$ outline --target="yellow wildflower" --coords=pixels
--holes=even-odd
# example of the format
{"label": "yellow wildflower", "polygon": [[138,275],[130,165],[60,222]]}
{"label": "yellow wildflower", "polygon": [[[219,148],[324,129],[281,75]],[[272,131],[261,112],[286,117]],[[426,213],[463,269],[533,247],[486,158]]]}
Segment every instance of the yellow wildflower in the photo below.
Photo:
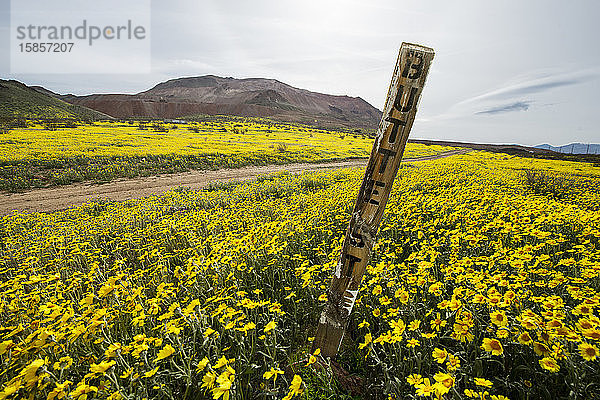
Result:
{"label": "yellow wildflower", "polygon": [[171,356],[171,355],[175,353],[175,349],[169,344],[167,344],[160,350],[155,360],[156,361],[158,361],[166,358]]}

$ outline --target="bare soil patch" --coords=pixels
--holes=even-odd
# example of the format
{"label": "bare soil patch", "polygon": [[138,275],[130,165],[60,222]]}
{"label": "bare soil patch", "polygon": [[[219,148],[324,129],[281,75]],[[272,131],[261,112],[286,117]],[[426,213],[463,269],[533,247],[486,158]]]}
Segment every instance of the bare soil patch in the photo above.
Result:
{"label": "bare soil patch", "polygon": [[[131,199],[146,197],[154,194],[158,194],[181,187],[186,187],[192,189],[202,189],[212,183],[250,180],[255,179],[259,176],[285,171],[296,173],[315,171],[326,169],[337,169],[353,167],[366,167],[367,158],[340,161],[321,163],[301,163],[280,165],[258,166],[245,167],[236,169],[224,169],[212,171],[197,170],[184,173],[164,175],[143,178],[124,180],[118,180],[104,184],[73,184],[69,186],[35,189],[22,193],[0,193],[0,215],[5,215],[17,212],[47,212],[60,210],[81,205],[92,201],[99,200],[121,201]],[[403,162],[411,162],[436,159],[464,153],[469,149],[461,149],[427,157],[411,159],[404,159]]]}

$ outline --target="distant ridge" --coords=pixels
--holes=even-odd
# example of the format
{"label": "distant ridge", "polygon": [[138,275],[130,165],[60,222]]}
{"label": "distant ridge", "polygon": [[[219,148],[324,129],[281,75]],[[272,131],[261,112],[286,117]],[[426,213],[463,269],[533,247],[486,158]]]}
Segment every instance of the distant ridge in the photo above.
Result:
{"label": "distant ridge", "polygon": [[61,99],[73,104],[89,107],[117,118],[183,118],[201,114],[218,115],[231,115],[253,117],[266,117],[281,121],[305,123],[327,127],[335,126],[368,130],[375,130],[381,118],[381,112],[360,97],[341,96],[318,93],[303,89],[296,88],[275,79],[253,78],[238,79],[230,77],[225,78],[213,75],[172,79],[158,84],[148,90],[134,95],[116,94],[94,94],[86,96],[62,95]]}
{"label": "distant ridge", "polygon": [[535,148],[554,151],[555,152],[569,154],[600,154],[600,144],[571,143],[561,146],[553,146],[549,144],[542,144],[534,146]]}
{"label": "distant ridge", "polygon": [[412,143],[417,143],[429,145],[437,145],[468,148],[498,153],[503,153],[523,157],[527,157],[547,159],[588,162],[593,163],[600,167],[600,154],[577,154],[561,153],[546,149],[535,147],[531,147],[514,144],[494,144],[476,143],[441,140],[409,139],[408,141]]}
{"label": "distant ridge", "polygon": [[32,119],[41,118],[45,119],[62,118],[93,119],[106,119],[111,117],[107,115],[80,105],[73,105],[54,97],[54,93],[41,87],[30,87],[20,82],[13,80],[0,80],[0,119],[6,119],[27,118]]}

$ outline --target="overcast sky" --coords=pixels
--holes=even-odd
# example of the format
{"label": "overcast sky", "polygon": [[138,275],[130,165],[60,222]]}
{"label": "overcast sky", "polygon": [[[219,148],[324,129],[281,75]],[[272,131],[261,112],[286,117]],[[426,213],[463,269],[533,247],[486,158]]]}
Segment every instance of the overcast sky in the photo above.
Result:
{"label": "overcast sky", "polygon": [[404,41],[433,47],[436,53],[411,136],[417,138],[534,145],[544,143],[559,145],[573,142],[600,143],[600,100],[600,48],[598,44],[600,5],[598,1],[414,1],[252,0],[186,0],[152,1],[152,72],[148,74],[120,75],[64,74],[33,75],[11,74],[8,57],[10,17],[9,0],[0,0],[0,76],[42,86],[60,93],[137,93],[170,78],[211,74],[238,78],[253,77],[274,78],[293,86],[324,93],[362,97],[377,108],[382,109],[400,44]]}

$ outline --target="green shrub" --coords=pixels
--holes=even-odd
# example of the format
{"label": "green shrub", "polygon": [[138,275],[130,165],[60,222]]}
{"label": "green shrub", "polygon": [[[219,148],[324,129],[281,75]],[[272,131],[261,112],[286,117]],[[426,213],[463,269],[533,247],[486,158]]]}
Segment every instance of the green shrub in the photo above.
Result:
{"label": "green shrub", "polygon": [[541,170],[535,170],[531,169],[529,170],[525,170],[524,175],[524,182],[526,187],[533,192],[542,195],[550,195],[556,198],[562,198],[569,194],[569,188],[568,183],[563,176],[562,176]]}

